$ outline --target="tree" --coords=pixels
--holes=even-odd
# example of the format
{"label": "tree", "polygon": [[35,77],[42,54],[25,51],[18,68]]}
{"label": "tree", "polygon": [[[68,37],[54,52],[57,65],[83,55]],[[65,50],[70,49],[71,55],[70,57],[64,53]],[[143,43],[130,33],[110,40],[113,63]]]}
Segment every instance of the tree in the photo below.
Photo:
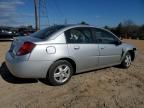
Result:
{"label": "tree", "polygon": [[115,31],[118,36],[122,38],[123,38],[123,33],[124,35],[123,31],[123,27],[121,21],[116,28]]}
{"label": "tree", "polygon": [[125,38],[139,39],[144,40],[144,24],[140,26],[135,24],[134,22],[130,20],[127,20],[125,21],[121,23],[121,22],[115,27],[111,27],[105,26],[104,28],[109,30],[118,36],[118,37]]}
{"label": "tree", "polygon": [[110,27],[106,25],[107,26],[104,26],[105,29],[110,30]]}
{"label": "tree", "polygon": [[124,21],[122,25],[123,27],[124,37],[127,38],[135,38],[135,40],[138,36],[138,33],[137,35],[139,27],[131,20],[127,20],[125,21]]}
{"label": "tree", "polygon": [[144,32],[144,24],[140,27],[140,31],[143,32]]}
{"label": "tree", "polygon": [[139,29],[139,39],[144,40],[144,23]]}
{"label": "tree", "polygon": [[83,21],[79,24],[88,25],[90,25],[84,21]]}

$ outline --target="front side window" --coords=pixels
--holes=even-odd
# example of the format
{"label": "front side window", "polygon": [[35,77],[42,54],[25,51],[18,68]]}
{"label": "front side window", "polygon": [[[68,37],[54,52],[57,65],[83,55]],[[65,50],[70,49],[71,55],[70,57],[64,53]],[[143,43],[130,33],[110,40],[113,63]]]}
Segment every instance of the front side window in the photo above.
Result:
{"label": "front side window", "polygon": [[93,43],[93,40],[91,30],[87,28],[73,28],[75,29],[71,29],[65,32],[67,43],[84,43],[82,44],[87,43]]}
{"label": "front side window", "polygon": [[112,34],[106,31],[98,29],[94,29],[93,32],[94,36],[96,40],[96,43],[107,44],[113,44],[117,41],[119,40]]}

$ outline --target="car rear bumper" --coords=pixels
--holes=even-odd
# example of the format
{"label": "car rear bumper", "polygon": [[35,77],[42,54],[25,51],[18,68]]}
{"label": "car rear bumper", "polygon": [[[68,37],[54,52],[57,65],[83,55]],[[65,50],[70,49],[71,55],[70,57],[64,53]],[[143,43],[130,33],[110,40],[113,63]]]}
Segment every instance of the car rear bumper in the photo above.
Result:
{"label": "car rear bumper", "polygon": [[9,70],[14,76],[22,78],[46,78],[47,72],[52,63],[51,61],[20,61],[12,57],[10,53],[8,52],[6,55],[5,62],[6,60],[6,64]]}

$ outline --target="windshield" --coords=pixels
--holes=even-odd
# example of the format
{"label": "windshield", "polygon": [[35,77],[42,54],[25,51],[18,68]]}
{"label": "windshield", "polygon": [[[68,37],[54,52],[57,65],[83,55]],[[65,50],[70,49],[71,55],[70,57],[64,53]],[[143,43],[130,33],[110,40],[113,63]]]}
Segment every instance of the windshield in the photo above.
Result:
{"label": "windshield", "polygon": [[33,37],[41,39],[46,39],[52,34],[65,27],[64,25],[55,25],[57,26],[52,26],[41,30],[30,35]]}

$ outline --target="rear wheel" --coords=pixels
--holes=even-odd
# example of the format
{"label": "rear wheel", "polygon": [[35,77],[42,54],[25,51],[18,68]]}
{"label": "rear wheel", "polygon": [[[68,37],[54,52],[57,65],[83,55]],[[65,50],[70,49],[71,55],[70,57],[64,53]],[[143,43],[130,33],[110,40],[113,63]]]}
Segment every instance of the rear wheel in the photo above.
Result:
{"label": "rear wheel", "polygon": [[121,64],[122,67],[125,68],[129,68],[131,64],[132,60],[131,56],[129,52],[126,53],[128,54],[126,54],[124,59]]}
{"label": "rear wheel", "polygon": [[47,80],[48,80],[50,84],[55,86],[56,85],[60,85],[64,84],[69,81],[73,73],[73,67],[72,66],[68,61],[64,60],[60,60],[56,62],[50,67],[52,68],[50,68],[47,76]]}

